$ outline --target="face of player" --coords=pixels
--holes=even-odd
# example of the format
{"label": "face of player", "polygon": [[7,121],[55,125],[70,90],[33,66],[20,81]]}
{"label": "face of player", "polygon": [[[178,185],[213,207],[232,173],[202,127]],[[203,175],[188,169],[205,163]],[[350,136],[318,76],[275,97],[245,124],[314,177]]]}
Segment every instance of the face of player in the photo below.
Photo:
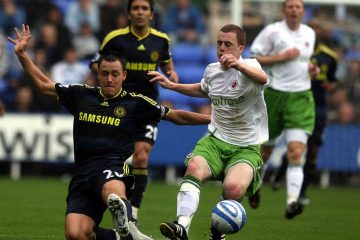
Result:
{"label": "face of player", "polygon": [[100,85],[102,95],[108,98],[110,98],[116,96],[121,90],[122,86],[122,82],[125,80],[126,76],[126,71],[123,71],[122,65],[121,65],[120,61],[109,62],[104,60],[105,61],[102,61],[99,67],[98,77]]}
{"label": "face of player", "polygon": [[230,54],[234,55],[237,59],[241,57],[240,56],[244,48],[244,45],[239,45],[237,40],[236,33],[232,32],[224,33],[226,32],[219,31],[217,39],[217,55],[219,59],[223,54]]}
{"label": "face of player", "polygon": [[304,15],[304,8],[303,1],[301,0],[287,0],[283,8],[283,12],[285,20],[290,27],[298,27]]}
{"label": "face of player", "polygon": [[129,20],[130,20],[133,27],[138,28],[144,28],[149,26],[151,21],[153,17],[153,13],[151,10],[149,1],[143,0],[136,0],[132,2],[132,4],[130,10],[128,14],[129,16]]}

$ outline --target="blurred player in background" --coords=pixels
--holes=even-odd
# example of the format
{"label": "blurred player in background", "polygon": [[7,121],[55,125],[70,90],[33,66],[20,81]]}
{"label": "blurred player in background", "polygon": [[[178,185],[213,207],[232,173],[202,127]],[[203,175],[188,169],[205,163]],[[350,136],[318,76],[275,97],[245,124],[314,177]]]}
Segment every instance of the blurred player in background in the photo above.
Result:
{"label": "blurred player in background", "polygon": [[[102,55],[98,61],[99,70],[97,75],[101,87],[92,87],[81,84],[64,86],[51,80],[34,64],[26,51],[31,35],[29,26],[23,25],[21,34],[16,28],[16,39],[8,38],[10,42],[14,44],[14,51],[21,63],[25,71],[31,78],[41,93],[53,96],[57,96],[60,102],[74,117],[74,125],[73,129],[74,141],[75,173],[69,185],[65,223],[65,233],[66,239],[89,240],[150,240],[153,239],[141,233],[130,219],[132,208],[126,197],[128,191],[133,185],[134,177],[130,174],[129,169],[125,161],[134,151],[134,134],[139,125],[142,125],[145,119],[155,121],[165,119],[178,124],[208,124],[211,116],[179,110],[174,110],[158,105],[156,101],[139,94],[122,90],[122,84],[126,77],[124,57],[108,54]],[[98,227],[101,221],[106,208],[110,209],[113,219],[115,231]]]}
{"label": "blurred player in background", "polygon": [[[262,151],[265,162],[270,155],[274,146],[274,139],[284,131],[287,147],[287,155],[289,163],[286,174],[287,190],[287,195],[285,217],[290,220],[303,211],[302,205],[298,203],[298,199],[303,179],[303,156],[305,152],[308,137],[314,129],[315,111],[314,101],[311,90],[311,80],[310,76],[318,75],[319,69],[315,64],[309,62],[314,50],[315,40],[315,31],[308,26],[301,23],[304,13],[304,2],[301,0],[285,0],[283,3],[283,10],[284,20],[273,23],[265,27],[256,37],[251,47],[251,54],[256,57],[260,64],[266,67],[271,79],[271,86],[265,90],[265,98],[268,109],[269,119],[269,140],[268,144],[263,145]],[[250,198],[250,205],[255,208],[259,205],[260,198],[259,191],[254,196]]]}
{"label": "blurred player in background", "polygon": [[[306,191],[309,185],[315,181],[316,177],[316,161],[319,149],[323,141],[323,133],[327,123],[328,101],[327,103],[328,94],[335,89],[337,80],[335,75],[337,68],[337,54],[326,44],[329,44],[329,40],[326,35],[326,29],[323,28],[318,19],[313,19],[307,24],[312,28],[313,28],[316,34],[316,39],[315,50],[311,60],[314,63],[320,68],[320,73],[311,79],[311,89],[314,97],[315,105],[315,126],[313,134],[309,137],[307,145],[306,161],[304,167],[304,178],[299,197],[299,202],[304,205],[308,204],[310,201],[306,195]],[[281,181],[285,173],[287,166],[287,156],[284,155],[282,163],[276,174],[272,183],[273,190],[276,190],[280,187]]]}
{"label": "blurred player in background", "polygon": [[[131,92],[133,91],[156,100],[158,97],[158,90],[156,84],[150,83],[147,74],[148,71],[156,71],[160,65],[161,70],[168,75],[171,81],[178,82],[178,77],[175,71],[169,50],[169,39],[167,35],[156,30],[149,26],[154,14],[154,0],[129,0],[127,6],[130,25],[126,28],[114,30],[105,36],[100,48],[100,53],[111,52],[120,53],[126,57],[127,62],[126,66],[127,78],[123,85],[124,89]],[[132,173],[135,177],[135,187],[131,197],[131,203],[133,207],[133,220],[137,223],[138,213],[148,181],[148,158],[156,139],[158,131],[157,122],[149,121],[138,129],[135,146],[135,151],[132,157]],[[92,69],[96,70],[98,64],[91,64]],[[97,59],[95,57],[92,63],[96,63]]]}
{"label": "blurred player in background", "polygon": [[[260,187],[261,182],[259,171],[263,163],[260,151],[260,144],[268,140],[267,113],[263,93],[265,86],[269,83],[269,79],[256,59],[245,59],[241,57],[246,41],[246,35],[242,28],[235,25],[229,24],[219,30],[217,40],[217,54],[219,62],[210,64],[206,69],[203,78],[200,83],[190,84],[178,84],[172,82],[162,75],[156,72],[148,73],[154,77],[152,81],[157,81],[161,86],[189,96],[210,98],[212,105],[211,123],[208,128],[209,135],[200,139],[192,152],[185,159],[186,170],[177,197],[177,219],[173,223],[165,222],[160,225],[160,230],[164,236],[173,240],[188,240],[189,230],[192,219],[198,207],[202,182],[210,179],[223,181],[223,198],[241,201],[244,194],[251,195]],[[212,227],[210,240],[224,240],[225,236]]]}

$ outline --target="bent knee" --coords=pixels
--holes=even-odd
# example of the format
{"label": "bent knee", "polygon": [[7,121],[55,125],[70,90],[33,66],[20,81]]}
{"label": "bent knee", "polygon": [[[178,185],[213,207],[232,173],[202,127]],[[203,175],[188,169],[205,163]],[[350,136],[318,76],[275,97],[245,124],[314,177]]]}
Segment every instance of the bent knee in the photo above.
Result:
{"label": "bent knee", "polygon": [[148,165],[149,152],[145,150],[137,150],[139,151],[135,151],[133,155],[133,166],[136,167],[147,167]]}
{"label": "bent knee", "polygon": [[87,230],[89,231],[85,231],[78,229],[67,229],[65,233],[65,236],[67,240],[88,240],[93,239],[93,235],[94,235],[93,231]]}
{"label": "bent knee", "polygon": [[245,195],[247,187],[245,186],[247,185],[237,182],[231,182],[224,184],[224,190],[225,198],[228,199],[237,200],[241,198]]}

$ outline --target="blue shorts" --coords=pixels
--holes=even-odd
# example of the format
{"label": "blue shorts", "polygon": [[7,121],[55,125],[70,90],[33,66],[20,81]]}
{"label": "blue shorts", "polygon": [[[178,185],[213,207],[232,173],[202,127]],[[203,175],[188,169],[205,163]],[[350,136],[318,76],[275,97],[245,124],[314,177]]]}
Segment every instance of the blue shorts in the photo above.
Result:
{"label": "blue shorts", "polygon": [[[101,195],[103,185],[108,181],[117,179],[125,183],[126,189],[126,195],[130,194],[130,191],[134,183],[134,176],[124,174],[124,170],[122,165],[118,166],[108,167],[103,170],[99,170],[99,172],[95,174],[86,176],[82,175],[78,175],[74,176],[70,183],[68,191],[68,195],[66,200],[67,204],[66,214],[73,213],[83,214],[92,218],[95,222],[97,227],[99,225],[108,206],[103,202]],[[123,174],[125,176],[119,176]]]}

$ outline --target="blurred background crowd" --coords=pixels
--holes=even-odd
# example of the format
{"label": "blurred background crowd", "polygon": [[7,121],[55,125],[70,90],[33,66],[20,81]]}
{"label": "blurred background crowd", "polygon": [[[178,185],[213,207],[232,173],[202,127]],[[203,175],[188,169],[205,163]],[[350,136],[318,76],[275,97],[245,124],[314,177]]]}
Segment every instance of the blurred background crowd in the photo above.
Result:
{"label": "blurred background crowd", "polygon": [[[105,35],[112,30],[128,26],[126,0],[0,0],[0,98],[8,112],[21,113],[60,113],[64,112],[55,99],[34,94],[36,90],[22,70],[20,64],[12,52],[12,47],[5,38],[14,34],[13,29],[24,23],[31,25],[33,39],[30,51],[35,63],[56,82],[67,84],[86,83],[90,85],[97,85],[95,76],[91,73],[88,67],[90,60],[98,50]],[[222,25],[231,22],[230,15],[231,5],[229,0],[157,0],[153,27],[168,34],[171,40],[171,49],[176,69],[182,82],[199,82],[207,64],[216,61],[215,42],[215,34]],[[306,6],[305,24],[316,17],[323,28],[323,40],[338,54],[338,67],[336,73],[338,81],[337,87],[329,94],[329,122],[346,124],[360,124],[360,6],[332,5],[308,4],[305,0]],[[249,57],[248,49],[257,34],[266,24],[282,18],[281,3],[269,1],[243,1],[242,25],[247,34],[247,46],[243,57]],[[160,89],[160,102],[176,108],[187,109],[205,113],[210,111],[209,102],[186,97]]]}

